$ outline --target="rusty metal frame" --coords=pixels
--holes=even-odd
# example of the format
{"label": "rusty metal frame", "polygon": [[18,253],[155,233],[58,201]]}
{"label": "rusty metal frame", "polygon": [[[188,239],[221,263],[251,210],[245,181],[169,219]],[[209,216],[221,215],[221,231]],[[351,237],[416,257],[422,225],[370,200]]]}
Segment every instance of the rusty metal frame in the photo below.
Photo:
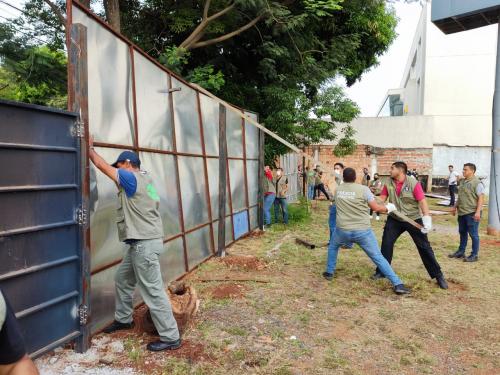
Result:
{"label": "rusty metal frame", "polygon": [[[245,203],[247,212],[248,232],[251,232],[251,224],[249,204],[248,183],[247,170],[247,166],[246,143],[246,136],[245,121],[242,117],[241,121],[242,127],[242,132],[243,154],[244,174],[245,196]],[[242,112],[244,113],[243,109]]]}

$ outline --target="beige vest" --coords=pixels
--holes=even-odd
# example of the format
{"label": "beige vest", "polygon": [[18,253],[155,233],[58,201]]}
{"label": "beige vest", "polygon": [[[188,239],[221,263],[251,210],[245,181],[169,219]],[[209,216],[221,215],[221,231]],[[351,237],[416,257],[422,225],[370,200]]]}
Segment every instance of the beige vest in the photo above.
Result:
{"label": "beige vest", "polygon": [[160,198],[152,183],[151,177],[145,172],[133,172],[137,181],[137,189],[135,194],[129,198],[126,194],[123,188],[119,187],[118,198],[117,221],[119,241],[133,240],[131,239],[141,240],[163,238],[164,235],[162,221],[159,209]]}
{"label": "beige vest", "polygon": [[276,197],[279,198],[286,198],[286,193],[288,189],[288,179],[287,177],[282,175],[281,178],[278,179],[277,177],[276,182]]}
{"label": "beige vest", "polygon": [[355,183],[349,183],[343,182],[337,189],[335,196],[335,203],[337,207],[337,219],[336,226],[345,231],[362,230],[366,230],[371,228],[368,204],[366,197],[368,187]]}
{"label": "beige vest", "polygon": [[458,216],[463,216],[468,214],[475,213],[479,197],[476,192],[478,185],[482,183],[476,176],[473,176],[470,180],[464,179],[460,180],[459,184],[458,193]]}
{"label": "beige vest", "polygon": [[[387,186],[389,202],[395,204],[397,210],[405,215],[410,218],[414,220],[420,219],[421,217],[418,201],[414,198],[413,193],[415,187],[419,182],[414,178],[407,175],[399,196],[396,193],[396,182],[392,178],[390,182]],[[402,220],[396,217],[392,217],[397,220],[402,221]]]}

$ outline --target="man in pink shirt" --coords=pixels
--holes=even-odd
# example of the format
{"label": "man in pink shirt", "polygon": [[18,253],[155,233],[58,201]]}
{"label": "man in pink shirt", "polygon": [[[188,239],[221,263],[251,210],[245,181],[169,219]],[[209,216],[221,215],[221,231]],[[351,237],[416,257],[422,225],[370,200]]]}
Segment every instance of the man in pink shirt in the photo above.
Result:
{"label": "man in pink shirt", "polygon": [[[427,234],[432,229],[432,221],[429,210],[421,184],[413,176],[407,176],[407,165],[403,162],[399,161],[392,164],[391,169],[391,181],[383,187],[380,195],[380,199],[385,202],[388,198],[390,203],[394,204],[398,211],[425,227],[421,231],[412,225],[393,216],[388,216],[383,235],[381,249],[383,255],[390,264],[392,260],[394,245],[400,235],[406,232],[411,236],[418,250],[423,263],[427,271],[431,278],[435,278],[440,288],[447,290],[448,286],[428,239]],[[377,269],[372,278],[377,279],[384,277]]]}

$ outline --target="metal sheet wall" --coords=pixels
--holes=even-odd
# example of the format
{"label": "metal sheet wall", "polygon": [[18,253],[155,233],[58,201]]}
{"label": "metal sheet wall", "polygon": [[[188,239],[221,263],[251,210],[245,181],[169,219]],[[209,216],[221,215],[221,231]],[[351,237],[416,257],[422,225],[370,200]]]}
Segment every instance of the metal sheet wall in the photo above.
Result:
{"label": "metal sheet wall", "polygon": [[301,184],[301,177],[299,172],[300,158],[299,154],[293,153],[289,153],[284,155],[280,156],[280,165],[283,169],[284,174],[288,179],[288,185],[287,200],[290,202],[297,202],[302,195]]}
{"label": "metal sheet wall", "polygon": [[[165,283],[169,282],[190,270],[213,254],[218,246],[219,154],[219,103],[197,91],[194,87],[160,66],[127,40],[113,31],[99,19],[75,3],[72,7],[72,23],[80,23],[87,27],[89,71],[89,127],[95,138],[97,150],[108,162],[114,161],[123,148],[134,150],[140,154],[143,169],[151,173],[160,198],[160,207],[165,235],[165,250],[160,259]],[[91,199],[90,206],[92,257],[92,328],[94,333],[114,318],[114,276],[126,246],[119,243],[115,226],[116,186],[100,172],[91,167],[90,175]],[[226,138],[228,151],[225,226],[226,231],[225,246],[257,227],[257,203],[259,140],[259,131],[229,109],[226,113]],[[256,119],[256,114],[244,112]]]}

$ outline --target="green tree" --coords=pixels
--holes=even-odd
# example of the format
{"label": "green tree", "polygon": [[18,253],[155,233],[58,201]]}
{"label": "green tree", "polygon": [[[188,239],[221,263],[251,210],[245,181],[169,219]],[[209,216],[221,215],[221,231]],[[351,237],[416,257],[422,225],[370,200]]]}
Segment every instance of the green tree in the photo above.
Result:
{"label": "green tree", "polygon": [[[342,131],[336,130],[336,123],[347,124],[359,113],[357,106],[343,95],[342,90],[332,83],[335,77],[344,76],[348,85],[352,85],[369,69],[377,64],[378,57],[385,52],[395,37],[396,18],[393,9],[383,0],[113,0],[115,9],[120,9],[119,26],[125,35],[162,63],[178,73],[215,92],[225,100],[257,112],[266,127],[299,146],[304,146],[322,139],[336,139],[339,145],[336,151],[339,155],[351,151],[355,145],[352,129],[344,125]],[[28,0],[25,6],[32,5],[30,12],[50,12],[49,1],[63,11],[64,7],[61,0]],[[270,159],[285,150],[271,139],[267,147]],[[52,12],[53,21],[61,20],[56,12]],[[36,27],[35,31],[46,31]],[[103,14],[108,20],[110,15]]]}

